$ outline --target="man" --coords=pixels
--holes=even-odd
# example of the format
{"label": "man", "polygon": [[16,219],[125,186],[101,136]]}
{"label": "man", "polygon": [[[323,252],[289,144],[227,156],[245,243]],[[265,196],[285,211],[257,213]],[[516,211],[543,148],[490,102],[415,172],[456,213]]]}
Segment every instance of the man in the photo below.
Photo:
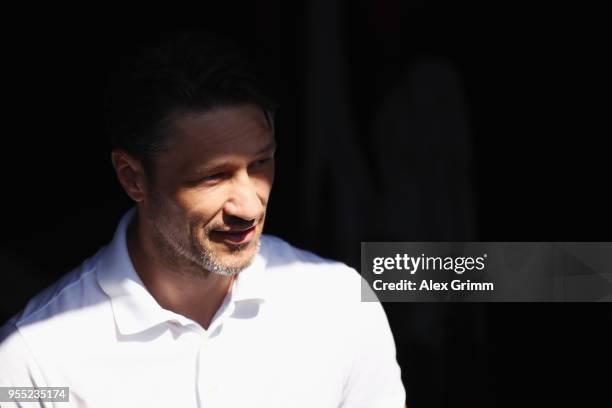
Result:
{"label": "man", "polygon": [[108,407],[376,407],[402,408],[405,398],[392,335],[380,303],[361,302],[361,279],[355,271],[340,263],[325,260],[262,233],[274,174],[274,107],[239,54],[226,44],[191,35],[148,48],[123,66],[110,88],[107,101],[108,128],[113,144],[112,163],[121,186],[136,204],[121,220],[111,243],[44,292],[33,298],[22,312],[6,323],[0,336],[0,386],[70,387],[70,404],[59,403],[42,406]]}

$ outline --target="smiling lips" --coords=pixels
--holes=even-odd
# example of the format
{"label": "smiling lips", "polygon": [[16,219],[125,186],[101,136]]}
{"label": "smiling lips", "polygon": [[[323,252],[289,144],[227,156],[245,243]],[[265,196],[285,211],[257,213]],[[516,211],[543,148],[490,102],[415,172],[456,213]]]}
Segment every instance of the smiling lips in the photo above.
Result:
{"label": "smiling lips", "polygon": [[211,234],[213,239],[224,242],[231,245],[238,245],[248,243],[253,237],[255,233],[256,225],[254,225],[247,229],[242,230],[218,231],[212,231]]}

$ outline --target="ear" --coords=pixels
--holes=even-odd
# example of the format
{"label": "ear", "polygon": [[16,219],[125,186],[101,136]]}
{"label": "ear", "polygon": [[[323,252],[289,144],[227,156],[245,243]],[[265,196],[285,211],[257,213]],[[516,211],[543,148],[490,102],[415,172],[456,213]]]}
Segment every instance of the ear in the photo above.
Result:
{"label": "ear", "polygon": [[119,182],[129,197],[137,203],[143,201],[146,195],[146,177],[141,162],[123,149],[114,149],[111,154],[111,160]]}

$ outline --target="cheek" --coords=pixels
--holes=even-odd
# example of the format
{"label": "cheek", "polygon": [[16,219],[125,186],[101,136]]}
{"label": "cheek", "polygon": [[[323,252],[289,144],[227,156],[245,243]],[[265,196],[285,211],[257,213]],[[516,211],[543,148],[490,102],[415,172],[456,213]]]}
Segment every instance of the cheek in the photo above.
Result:
{"label": "cheek", "polygon": [[268,200],[270,194],[274,179],[274,165],[270,165],[272,166],[264,172],[262,172],[261,176],[257,178],[256,184],[257,194],[261,198],[263,203],[266,204]]}
{"label": "cheek", "polygon": [[262,181],[257,183],[256,188],[256,193],[259,198],[260,202],[261,200],[262,205],[266,206],[268,201],[271,190],[272,183],[270,182],[264,182]]}
{"label": "cheek", "polygon": [[192,225],[205,225],[210,223],[220,211],[224,202],[224,196],[222,191],[202,191],[192,190],[181,193],[178,201],[184,209],[190,224]]}

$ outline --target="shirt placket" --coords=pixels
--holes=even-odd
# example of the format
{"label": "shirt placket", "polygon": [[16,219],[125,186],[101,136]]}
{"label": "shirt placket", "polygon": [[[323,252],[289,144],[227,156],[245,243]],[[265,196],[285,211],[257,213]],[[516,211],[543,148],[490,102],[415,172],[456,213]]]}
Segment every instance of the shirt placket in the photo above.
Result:
{"label": "shirt placket", "polygon": [[198,330],[200,338],[198,354],[198,366],[197,371],[199,375],[196,379],[201,408],[221,408],[222,404],[220,400],[218,370],[222,367],[218,367],[218,354],[214,350],[225,321],[229,315],[233,312],[233,301],[228,306],[218,317],[213,320],[207,331],[201,328]]}
{"label": "shirt placket", "polygon": [[200,334],[200,341],[198,353],[198,368],[199,376],[197,379],[197,384],[200,401],[200,407],[214,407],[216,406],[212,389],[213,388],[212,383],[214,380],[212,377],[212,365],[210,349],[210,341],[208,333],[204,332]]}

